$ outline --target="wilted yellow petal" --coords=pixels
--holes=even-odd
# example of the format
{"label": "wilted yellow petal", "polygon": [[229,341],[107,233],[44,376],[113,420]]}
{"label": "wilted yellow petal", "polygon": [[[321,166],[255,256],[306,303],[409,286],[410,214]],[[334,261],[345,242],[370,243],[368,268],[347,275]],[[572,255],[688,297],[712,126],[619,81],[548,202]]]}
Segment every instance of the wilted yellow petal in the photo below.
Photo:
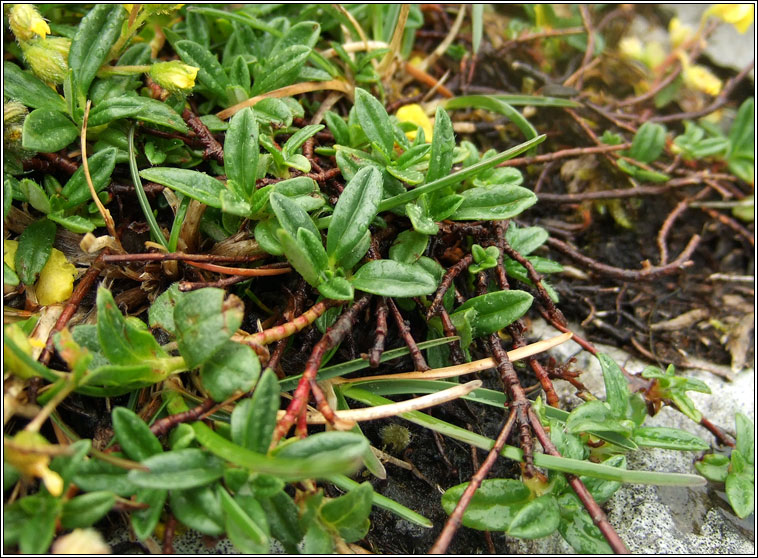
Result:
{"label": "wilted yellow petal", "polygon": [[[419,104],[411,104],[400,107],[396,112],[396,116],[400,122],[409,122],[422,128],[424,132],[426,142],[431,142],[433,133],[432,122]],[[406,136],[412,141],[416,138],[417,130],[406,132]]]}
{"label": "wilted yellow petal", "polygon": [[746,3],[744,4],[716,4],[710,7],[703,15],[703,19],[712,16],[722,20],[733,25],[737,30],[741,34],[745,33],[752,23],[754,19],[754,5]]}
{"label": "wilted yellow petal", "polygon": [[643,48],[642,43],[638,37],[624,37],[619,43],[619,50],[623,56],[636,60],[642,60],[643,52]]}
{"label": "wilted yellow petal", "polygon": [[36,293],[39,304],[44,306],[61,302],[67,300],[71,295],[73,291],[73,285],[76,274],[76,268],[68,261],[63,253],[58,250],[53,248],[49,260],[41,271],[36,286]]}
{"label": "wilted yellow petal", "polygon": [[9,24],[14,34],[19,41],[26,41],[31,39],[38,35],[43,38],[51,32],[47,23],[33,5],[29,4],[14,4],[9,11]]}
{"label": "wilted yellow petal", "polygon": [[28,477],[36,477],[41,478],[50,494],[56,497],[62,493],[63,481],[59,474],[49,469],[50,457],[44,454],[34,452],[35,448],[49,446],[49,442],[40,433],[22,430],[11,440],[16,447],[5,445],[4,450],[4,459],[16,468],[19,472]]}
{"label": "wilted yellow petal", "polygon": [[691,88],[708,94],[714,96],[718,95],[721,91],[723,82],[706,68],[699,65],[693,65],[684,69],[683,76],[685,84]]}
{"label": "wilted yellow petal", "polygon": [[4,239],[4,263],[7,264],[15,273],[15,255],[18,248],[18,242],[13,240]]}

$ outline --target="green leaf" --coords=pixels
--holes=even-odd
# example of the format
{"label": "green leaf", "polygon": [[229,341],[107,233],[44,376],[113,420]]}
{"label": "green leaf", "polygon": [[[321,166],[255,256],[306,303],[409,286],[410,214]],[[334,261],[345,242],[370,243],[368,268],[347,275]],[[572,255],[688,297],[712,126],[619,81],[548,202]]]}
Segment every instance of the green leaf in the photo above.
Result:
{"label": "green leaf", "polygon": [[31,108],[43,108],[61,112],[66,112],[66,105],[64,100],[58,93],[29,71],[24,71],[12,62],[3,61],[3,93],[6,98],[17,100]]}
{"label": "green leaf", "polygon": [[325,126],[320,124],[316,125],[313,124],[305,126],[294,133],[285,143],[282,147],[282,153],[285,159],[290,159],[305,142],[307,140],[323,129]]}
{"label": "green leaf", "polygon": [[328,501],[319,509],[319,515],[324,522],[337,530],[342,538],[348,543],[360,540],[367,534],[370,525],[368,517],[371,510],[373,493],[373,489],[370,483],[364,482],[346,494],[337,498]]}
{"label": "green leaf", "polygon": [[[323,251],[323,246],[320,251],[316,248],[315,250],[311,251],[308,246],[302,244],[287,231],[280,228],[277,232],[277,237],[288,260],[298,273],[312,286],[318,286],[321,281],[321,273],[326,266],[320,268],[314,257],[320,256]],[[298,228],[298,237],[307,238],[310,234],[313,246],[320,243],[309,230],[302,228]]]}
{"label": "green leaf", "polygon": [[271,368],[266,368],[256,387],[252,398],[244,400],[237,404],[231,416],[231,434],[233,442],[242,447],[261,454],[267,453],[276,423],[280,400],[279,391],[279,386],[276,375]]}
{"label": "green leaf", "polygon": [[73,498],[63,504],[61,519],[61,524],[66,529],[70,529],[90,527],[104,516],[113,506],[115,502],[115,496],[112,492],[98,491],[81,495]]}
{"label": "green leaf", "polygon": [[223,476],[223,462],[214,456],[195,448],[190,448],[158,454],[143,460],[142,464],[147,467],[150,471],[132,470],[127,475],[128,480],[138,486],[144,488],[173,490],[178,489],[186,489],[209,484]]}
{"label": "green leaf", "polygon": [[[584,476],[581,476],[580,479],[592,496],[599,504],[604,504],[621,486],[621,482]],[[603,465],[614,467],[621,469],[627,469],[627,463],[625,455],[615,455],[603,461]]]}
{"label": "green leaf", "polygon": [[220,100],[226,99],[226,89],[230,84],[225,72],[215,56],[205,47],[191,40],[180,40],[173,45],[183,62],[189,65],[199,68],[197,79],[200,84],[207,89]]}
{"label": "green leaf", "polygon": [[49,153],[58,151],[66,147],[79,136],[79,129],[64,113],[57,110],[46,108],[39,108],[32,111],[24,120],[22,140],[23,147],[28,150]]}
{"label": "green leaf", "polygon": [[354,296],[354,290],[352,285],[345,277],[335,276],[319,284],[318,287],[319,292],[326,298],[337,300],[353,300]]}
{"label": "green leaf", "polygon": [[47,194],[35,181],[25,178],[15,184],[18,190],[29,204],[37,210],[47,214],[51,211],[51,206]]}
{"label": "green leaf", "polygon": [[219,350],[215,352],[212,359],[205,362],[200,368],[200,376],[203,386],[215,401],[220,402],[225,400],[237,393],[250,391],[255,385],[260,374],[260,365],[257,355],[249,346],[233,342],[228,340]]}
{"label": "green leaf", "polygon": [[452,168],[455,144],[455,138],[451,121],[449,116],[443,107],[439,106],[436,111],[431,149],[431,154],[429,162],[429,166],[424,182],[429,183],[449,175]]}
{"label": "green leaf", "polygon": [[634,427],[634,422],[627,420],[619,420],[606,403],[598,400],[592,400],[584,403],[573,410],[566,421],[567,431],[571,433],[577,433],[595,430],[602,431],[618,432],[625,436],[630,436]]}
{"label": "green leaf", "polygon": [[49,259],[56,232],[56,224],[47,219],[39,219],[26,227],[19,238],[19,242],[15,257],[15,269],[18,276],[25,284],[30,285],[35,283],[38,275]]}
{"label": "green leaf", "polygon": [[499,291],[472,298],[459,307],[451,317],[470,309],[474,309],[474,315],[470,318],[472,325],[474,338],[491,334],[505,327],[521,317],[528,310],[531,305],[533,298],[529,293],[517,290],[509,290],[507,291]]}
{"label": "green leaf", "polygon": [[128,96],[124,95],[107,99],[99,103],[91,111],[88,122],[88,126],[92,127],[106,124],[112,121],[124,118],[130,118],[166,127],[184,133],[188,133],[188,128],[180,115],[169,105],[157,100],[139,96]]}
{"label": "green leaf", "polygon": [[479,108],[495,112],[504,116],[513,122],[525,136],[527,140],[533,139],[537,137],[536,130],[521,113],[505,101],[494,96],[480,95],[472,95],[468,96],[461,96],[448,100],[445,104],[445,108],[449,110],[463,108]]}
{"label": "green leaf", "polygon": [[406,230],[398,235],[390,248],[389,253],[390,258],[401,263],[409,264],[413,264],[422,256],[426,249],[429,242],[429,236],[418,232],[414,230]]}
{"label": "green leaf", "polygon": [[76,215],[65,216],[62,211],[50,213],[47,216],[50,220],[75,233],[81,234],[93,231],[97,226],[90,220],[80,216]]}
{"label": "green leaf", "polygon": [[187,423],[181,423],[172,429],[169,435],[169,446],[171,450],[185,449],[191,445],[195,438],[194,431]]}
{"label": "green leaf", "polygon": [[147,180],[161,184],[212,207],[221,208],[221,192],[225,190],[223,184],[218,180],[204,173],[187,169],[172,167],[154,167],[145,169],[139,172],[141,177]]}
{"label": "green leaf", "polygon": [[656,171],[651,171],[629,163],[625,160],[621,159],[617,161],[617,166],[624,172],[641,181],[646,181],[659,183],[664,182],[670,179],[670,175]]}
{"label": "green leaf", "polygon": [[561,521],[558,527],[560,534],[572,547],[579,554],[609,554],[613,552],[603,535],[584,508],[578,498],[572,493],[564,493],[558,499],[561,516]]}
{"label": "green leaf", "polygon": [[106,358],[116,365],[128,365],[143,364],[147,361],[156,360],[167,356],[143,322],[136,318],[125,319],[118,308],[110,291],[103,287],[99,287],[97,294],[97,331],[102,351]]}
{"label": "green leaf", "polygon": [[597,357],[600,362],[606,391],[606,401],[610,407],[615,416],[619,418],[626,418],[629,397],[630,395],[627,382],[622,371],[616,362],[606,354],[598,353]]}
{"label": "green leaf", "polygon": [[76,34],[72,40],[69,52],[68,61],[81,95],[85,97],[99,68],[108,61],[109,53],[111,48],[119,37],[126,12],[120,4],[97,4],[88,11],[79,24]]}
{"label": "green leaf", "polygon": [[228,130],[225,137],[224,146],[224,167],[227,179],[236,182],[241,188],[241,194],[244,199],[251,200],[255,190],[259,152],[258,135],[258,126],[252,109],[246,108],[234,115],[230,121]]}
{"label": "green leaf", "polygon": [[560,521],[560,515],[557,501],[553,495],[548,494],[532,500],[517,512],[506,531],[509,535],[520,538],[527,539],[533,539],[547,536],[556,530]]}
{"label": "green leaf", "polygon": [[[462,518],[462,525],[479,530],[504,531],[508,529],[519,511],[528,502],[531,493],[527,487],[519,481],[512,479],[485,479],[474,494]],[[442,505],[447,515],[451,514],[469,484],[468,482],[449,488],[442,496]]]}
{"label": "green leaf", "polygon": [[672,390],[669,394],[669,396],[679,410],[693,421],[699,423],[702,418],[702,414],[695,406],[694,402],[687,396],[683,390]]}
{"label": "green leaf", "polygon": [[460,194],[463,198],[463,202],[450,218],[454,220],[496,220],[507,219],[515,216],[536,203],[537,197],[531,190],[518,186],[501,186],[491,187],[479,187],[466,190]]}
{"label": "green leaf", "polygon": [[109,491],[121,496],[127,497],[135,493],[138,488],[128,480],[127,475],[128,471],[124,469],[111,464],[94,459],[83,462],[74,475],[72,481],[81,489],[88,492],[101,491]]}
{"label": "green leaf", "polygon": [[375,260],[367,263],[357,270],[351,281],[354,288],[366,292],[383,296],[402,297],[409,297],[425,295],[433,293],[437,286],[436,280],[420,266],[406,264],[390,260]]}
{"label": "green leaf", "polygon": [[326,111],[324,118],[330,131],[332,132],[336,144],[346,145],[350,144],[349,132],[347,124],[344,119],[332,111]]}
{"label": "green leaf", "polygon": [[225,519],[226,533],[237,549],[244,554],[260,554],[269,552],[270,543],[266,532],[259,523],[265,524],[265,515],[259,504],[253,500],[259,509],[253,514],[259,517],[257,522],[247,512],[251,506],[248,501],[248,510],[244,509],[236,499],[231,497],[225,489],[218,487],[218,492]]}
{"label": "green leaf", "polygon": [[729,472],[730,459],[725,455],[712,453],[704,456],[701,461],[696,461],[695,466],[698,472],[708,479],[717,482],[725,482]]}
{"label": "green leaf", "polygon": [[736,448],[752,466],[754,462],[754,443],[753,439],[754,433],[754,426],[752,421],[744,413],[739,412],[735,413],[736,437]]}
{"label": "green leaf", "polygon": [[190,489],[171,491],[170,498],[171,511],[178,520],[188,527],[206,535],[218,536],[224,533],[224,517],[217,491],[211,486],[205,486]]}
{"label": "green leaf", "polygon": [[406,204],[405,209],[407,215],[410,220],[414,230],[420,233],[428,235],[436,235],[439,229],[438,225],[434,221],[431,216],[430,207],[427,194],[421,194],[415,203],[410,203]]}
{"label": "green leaf", "polygon": [[326,250],[331,263],[340,264],[344,258],[361,240],[377,213],[383,190],[381,173],[373,167],[368,166],[359,170],[347,184],[336,205],[328,231]]}
{"label": "green leaf", "polygon": [[310,217],[294,200],[274,190],[269,197],[271,206],[282,228],[294,238],[297,238],[298,228],[303,228],[311,232],[316,238],[320,238],[320,233]]}
{"label": "green leaf", "polygon": [[[113,148],[107,148],[88,157],[88,164],[90,176],[95,190],[98,193],[105,189],[108,185],[116,163],[117,150]],[[61,204],[61,209],[69,209],[87,201],[91,201],[91,194],[84,173],[84,166],[81,164],[62,189],[61,194],[66,201]]]}
{"label": "green leaf", "polygon": [[301,69],[313,50],[305,45],[293,45],[277,53],[266,61],[265,68],[261,74],[256,74],[252,92],[252,95],[257,95],[269,92],[291,84],[295,81]]}
{"label": "green leaf", "polygon": [[304,546],[303,550],[305,554],[310,555],[334,554],[334,541],[325,528],[317,521],[313,521],[308,527],[305,535],[303,541]]}
{"label": "green leaf", "polygon": [[481,42],[483,29],[483,16],[484,4],[474,4],[471,6],[472,12],[472,47],[475,55],[478,53]]}
{"label": "green leaf", "polygon": [[221,349],[241,325],[244,313],[244,305],[240,299],[231,294],[225,301],[225,291],[217,288],[206,288],[184,294],[177,303],[174,312],[174,321],[176,325],[178,346],[188,368],[194,368],[210,359]]}
{"label": "green leaf", "polygon": [[383,105],[374,97],[362,88],[356,87],[355,92],[355,108],[357,117],[361,127],[369,140],[379,147],[382,152],[388,159],[392,158],[393,149],[395,141],[392,126],[388,115]]}
{"label": "green leaf", "polygon": [[151,328],[155,328],[159,327],[173,335],[175,334],[174,311],[176,305],[183,294],[179,289],[179,283],[174,283],[160,295],[155,300],[149,309],[149,323]]}
{"label": "green leaf", "polygon": [[663,125],[651,122],[644,122],[637,131],[633,139],[631,147],[627,156],[644,163],[649,163],[657,159],[662,152],[665,145],[666,128]]}
{"label": "green leaf", "polygon": [[739,518],[744,519],[754,511],[754,482],[745,475],[729,474],[725,480],[727,498],[735,513]]}
{"label": "green leaf", "polygon": [[645,447],[655,447],[683,451],[701,451],[709,449],[709,445],[699,437],[680,429],[664,427],[639,427],[634,430],[632,438],[638,445]]}
{"label": "green leaf", "polygon": [[116,407],[112,414],[113,428],[116,439],[128,457],[136,461],[142,461],[152,456],[164,452],[161,444],[157,437],[151,432],[147,424],[131,410],[125,407]]}
{"label": "green leaf", "polygon": [[45,493],[39,493],[32,496],[28,496],[18,502],[23,509],[28,519],[21,530],[18,543],[22,554],[43,554],[47,552],[53,539],[55,531],[55,525],[62,506],[60,499],[56,499]]}
{"label": "green leaf", "polygon": [[549,236],[546,230],[541,227],[534,226],[532,227],[518,227],[515,223],[511,223],[506,232],[506,240],[512,248],[524,256],[528,255],[545,243]]}
{"label": "green leaf", "polygon": [[[303,532],[298,523],[298,507],[290,496],[281,488],[269,497],[264,496],[254,487],[254,495],[258,500],[265,512],[270,531],[273,537],[283,543],[286,553],[297,553],[297,544],[303,539]],[[268,477],[279,482],[284,483],[275,477]]]}
{"label": "green leaf", "polygon": [[161,489],[150,489],[142,488],[137,491],[136,502],[147,505],[146,508],[133,511],[130,517],[132,529],[139,540],[144,540],[152,535],[162,514],[167,494],[167,490]]}

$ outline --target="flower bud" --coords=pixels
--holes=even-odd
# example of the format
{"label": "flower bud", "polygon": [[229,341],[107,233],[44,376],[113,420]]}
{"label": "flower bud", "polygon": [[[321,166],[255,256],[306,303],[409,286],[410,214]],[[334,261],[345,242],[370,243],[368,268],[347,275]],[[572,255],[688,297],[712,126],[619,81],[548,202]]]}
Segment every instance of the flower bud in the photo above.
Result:
{"label": "flower bud", "polygon": [[679,46],[694,36],[694,31],[690,26],[684,25],[681,22],[678,18],[674,17],[669,21],[669,35],[672,46],[675,48]]}
{"label": "flower bud", "polygon": [[8,15],[10,27],[17,39],[21,42],[31,40],[37,35],[43,38],[51,32],[49,27],[36,8],[30,4],[16,4],[11,7]]}
{"label": "flower bud", "polygon": [[22,43],[22,50],[26,61],[35,75],[48,83],[59,84],[63,82],[69,70],[67,61],[71,40],[63,37],[55,37],[48,39],[39,39],[32,42]]}
{"label": "flower bud", "polygon": [[[433,129],[431,121],[419,104],[411,104],[402,106],[397,110],[396,115],[399,122],[409,122],[421,128],[424,132],[426,142],[431,142],[433,135]],[[416,139],[417,130],[406,132],[406,136],[412,141]]]}
{"label": "flower bud", "polygon": [[186,92],[190,90],[194,87],[199,68],[185,64],[179,61],[171,61],[169,62],[159,62],[152,65],[149,71],[149,75],[158,85],[171,92]]}
{"label": "flower bud", "polygon": [[685,84],[692,89],[700,91],[712,96],[717,96],[721,91],[723,82],[706,68],[700,65],[693,65],[684,68],[683,77]]}

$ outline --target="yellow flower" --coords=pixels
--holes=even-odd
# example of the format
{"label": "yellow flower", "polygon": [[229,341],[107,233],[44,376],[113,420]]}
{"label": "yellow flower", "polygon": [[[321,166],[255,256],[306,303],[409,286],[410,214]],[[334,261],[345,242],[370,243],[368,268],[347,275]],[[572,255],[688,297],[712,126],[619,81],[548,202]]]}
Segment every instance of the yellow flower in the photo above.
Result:
{"label": "yellow flower", "polygon": [[22,43],[21,45],[24,56],[32,71],[45,82],[59,84],[63,82],[68,72],[68,54],[71,42],[69,38],[53,37],[49,39],[40,39],[30,42]]}
{"label": "yellow flower", "polygon": [[174,92],[189,91],[194,87],[196,78],[199,68],[185,64],[179,61],[172,61],[168,62],[159,62],[152,65],[149,71],[150,77],[160,86],[169,91]]}
{"label": "yellow flower", "polygon": [[704,21],[709,16],[715,17],[733,25],[739,33],[744,34],[753,22],[754,18],[754,5],[746,3],[744,4],[715,4],[705,11],[702,17]]}
{"label": "yellow flower", "polygon": [[[400,122],[409,122],[422,128],[424,132],[426,142],[431,142],[433,133],[432,124],[429,118],[419,104],[411,104],[400,107],[396,112],[396,116]],[[406,132],[406,136],[412,141],[416,139],[417,130]]]}
{"label": "yellow flower", "polygon": [[672,47],[676,48],[689,39],[694,35],[694,31],[690,26],[682,25],[680,20],[675,17],[670,20],[669,27],[669,35]]}
{"label": "yellow flower", "polygon": [[699,65],[693,65],[691,66],[685,66],[683,73],[684,82],[688,87],[708,94],[714,96],[718,95],[721,91],[723,82],[706,68]]}
{"label": "yellow flower", "polygon": [[66,258],[64,254],[57,249],[53,248],[50,256],[46,264],[41,271],[36,286],[36,293],[39,304],[45,306],[65,301],[70,297],[73,291],[73,285],[76,274],[76,269]]}
{"label": "yellow flower", "polygon": [[642,60],[643,54],[643,48],[642,43],[638,37],[624,37],[619,43],[619,50],[623,56],[636,60]]}
{"label": "yellow flower", "polygon": [[51,32],[47,23],[41,16],[37,9],[32,4],[14,4],[9,11],[9,22],[11,30],[19,41],[26,41],[31,39],[38,35],[43,38]]}
{"label": "yellow flower", "polygon": [[48,446],[49,442],[37,432],[21,431],[12,440],[14,447],[6,445],[4,449],[4,458],[21,473],[26,476],[41,478],[50,494],[56,497],[62,493],[63,487],[63,480],[59,474],[49,469],[50,456],[33,451],[37,448]]}

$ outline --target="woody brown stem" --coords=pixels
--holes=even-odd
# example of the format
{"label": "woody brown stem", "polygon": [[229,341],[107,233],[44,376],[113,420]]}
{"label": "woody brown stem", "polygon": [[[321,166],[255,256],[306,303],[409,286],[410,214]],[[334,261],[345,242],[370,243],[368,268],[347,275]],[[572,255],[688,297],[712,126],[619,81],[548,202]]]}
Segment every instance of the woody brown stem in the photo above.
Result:
{"label": "woody brown stem", "polygon": [[387,298],[387,304],[392,315],[408,348],[416,370],[419,371],[425,371],[430,369],[416,343],[411,333],[409,328],[396,305],[391,298]]}

